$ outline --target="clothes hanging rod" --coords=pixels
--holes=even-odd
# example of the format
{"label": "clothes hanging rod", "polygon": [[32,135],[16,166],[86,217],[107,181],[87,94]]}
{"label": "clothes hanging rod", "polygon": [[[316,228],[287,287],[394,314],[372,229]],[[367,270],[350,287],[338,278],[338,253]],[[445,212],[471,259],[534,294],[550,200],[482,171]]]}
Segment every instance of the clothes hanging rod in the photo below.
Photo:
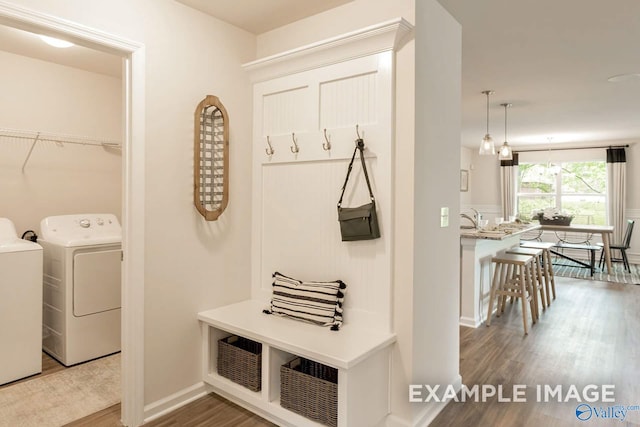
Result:
{"label": "clothes hanging rod", "polygon": [[556,148],[540,149],[518,150],[512,150],[516,153],[531,152],[540,152],[559,151],[576,150],[597,149],[620,148],[626,148],[630,147],[629,143],[624,145],[615,145],[603,146],[585,147],[563,148]]}

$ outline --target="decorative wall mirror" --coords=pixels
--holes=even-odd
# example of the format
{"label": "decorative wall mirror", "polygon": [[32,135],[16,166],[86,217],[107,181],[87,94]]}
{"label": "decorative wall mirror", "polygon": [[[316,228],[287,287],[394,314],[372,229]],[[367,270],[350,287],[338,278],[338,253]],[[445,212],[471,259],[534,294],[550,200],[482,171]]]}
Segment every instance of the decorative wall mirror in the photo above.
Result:
{"label": "decorative wall mirror", "polygon": [[226,110],[218,98],[214,95],[209,95],[198,104],[195,113],[194,136],[194,203],[197,210],[208,221],[216,221],[228,205],[229,147],[229,134],[228,115]]}

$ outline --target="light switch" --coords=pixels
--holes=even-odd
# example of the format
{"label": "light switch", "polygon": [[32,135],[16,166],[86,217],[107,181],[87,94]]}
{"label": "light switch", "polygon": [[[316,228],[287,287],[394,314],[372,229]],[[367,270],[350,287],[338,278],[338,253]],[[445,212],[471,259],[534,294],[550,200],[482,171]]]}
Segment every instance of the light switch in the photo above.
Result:
{"label": "light switch", "polygon": [[441,218],[440,224],[441,228],[448,227],[449,225],[449,208],[447,207],[442,207],[441,210],[440,218]]}

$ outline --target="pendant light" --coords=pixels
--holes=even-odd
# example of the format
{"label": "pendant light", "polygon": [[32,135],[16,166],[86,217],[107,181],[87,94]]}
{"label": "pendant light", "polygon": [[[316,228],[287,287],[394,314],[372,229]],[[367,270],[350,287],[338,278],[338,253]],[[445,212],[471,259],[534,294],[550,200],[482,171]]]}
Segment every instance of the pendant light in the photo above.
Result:
{"label": "pendant light", "polygon": [[507,138],[507,109],[513,105],[509,103],[502,103],[501,106],[503,106],[505,110],[505,130],[504,135],[505,133],[505,138],[504,142],[499,151],[499,159],[502,160],[509,161],[513,159],[512,150],[508,143]]}
{"label": "pendant light", "polygon": [[481,143],[479,151],[479,155],[495,155],[495,148],[493,140],[489,133],[489,96],[495,92],[491,90],[486,90],[481,93],[486,94],[487,102],[486,110],[487,114],[487,126],[486,133]]}

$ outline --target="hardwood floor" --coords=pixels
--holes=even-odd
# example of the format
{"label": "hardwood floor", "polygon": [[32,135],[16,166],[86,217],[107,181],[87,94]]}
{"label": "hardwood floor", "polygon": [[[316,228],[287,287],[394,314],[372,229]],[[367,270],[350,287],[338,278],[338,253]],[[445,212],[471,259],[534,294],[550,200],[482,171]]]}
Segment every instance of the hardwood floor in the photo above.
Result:
{"label": "hardwood floor", "polygon": [[[506,398],[512,395],[513,385],[526,385],[526,403],[500,403],[496,397],[487,399],[486,403],[477,402],[449,403],[430,426],[435,427],[455,426],[526,427],[559,427],[580,425],[584,423],[576,418],[577,401],[558,403],[556,398],[547,402],[537,403],[537,385],[563,386],[565,393],[573,384],[581,391],[585,385],[613,384],[615,388],[615,403],[593,403],[594,406],[629,405],[640,405],[640,286],[561,278],[557,278],[558,297],[541,316],[539,323],[531,328],[527,337],[523,335],[521,312],[518,304],[508,305],[504,315],[499,318],[493,317],[491,327],[461,328],[461,374],[465,385],[469,388],[476,384],[502,385]],[[640,411],[628,412],[626,420],[591,420],[591,425],[640,426]]]}
{"label": "hardwood floor", "polygon": [[[640,405],[640,286],[561,278],[557,278],[557,298],[547,310],[541,314],[539,323],[531,328],[528,337],[523,335],[521,314],[519,304],[508,305],[503,316],[493,319],[490,327],[460,328],[461,361],[460,366],[464,384],[469,387],[478,384],[502,385],[506,397],[511,397],[512,385],[527,385],[527,403],[503,403],[492,397],[485,402],[449,403],[432,423],[430,427],[560,427],[581,425],[630,427],[640,425],[640,411],[628,412],[625,420],[593,420],[584,423],[576,418],[576,403],[537,403],[535,393],[536,385],[561,385],[566,389],[573,384],[581,388],[588,384],[615,384],[615,404]],[[216,395],[209,395],[147,425],[156,427],[191,426],[196,427],[241,426],[246,427],[274,425]],[[120,426],[119,420],[120,407],[116,406],[68,425],[68,427],[105,427]]]}
{"label": "hardwood floor", "polygon": [[[253,413],[215,394],[211,394],[160,418],[145,424],[145,427],[269,427],[276,426]],[[115,405],[102,411],[66,425],[65,427],[110,427],[123,426],[120,422],[120,405]]]}

